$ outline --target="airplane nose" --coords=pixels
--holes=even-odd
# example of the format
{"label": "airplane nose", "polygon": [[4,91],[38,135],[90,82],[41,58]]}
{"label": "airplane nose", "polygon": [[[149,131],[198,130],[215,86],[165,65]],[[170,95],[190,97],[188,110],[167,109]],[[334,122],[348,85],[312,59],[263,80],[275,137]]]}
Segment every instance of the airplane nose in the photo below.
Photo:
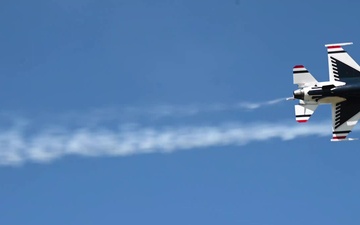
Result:
{"label": "airplane nose", "polygon": [[304,100],[304,91],[301,89],[297,89],[299,90],[295,90],[293,93],[293,95],[295,99],[299,99]]}

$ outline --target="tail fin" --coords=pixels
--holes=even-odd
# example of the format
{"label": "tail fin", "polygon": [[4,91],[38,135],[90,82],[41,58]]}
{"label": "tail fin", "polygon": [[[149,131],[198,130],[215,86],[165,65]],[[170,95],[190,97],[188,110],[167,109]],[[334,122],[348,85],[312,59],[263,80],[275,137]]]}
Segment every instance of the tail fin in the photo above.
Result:
{"label": "tail fin", "polygon": [[303,87],[309,85],[318,83],[318,82],[303,65],[295,65],[293,69],[293,81],[295,85],[296,83],[299,87]]}
{"label": "tail fin", "polygon": [[307,122],[314,112],[318,106],[317,104],[302,104],[298,105],[295,105],[295,109],[296,121],[300,123],[302,123]]}

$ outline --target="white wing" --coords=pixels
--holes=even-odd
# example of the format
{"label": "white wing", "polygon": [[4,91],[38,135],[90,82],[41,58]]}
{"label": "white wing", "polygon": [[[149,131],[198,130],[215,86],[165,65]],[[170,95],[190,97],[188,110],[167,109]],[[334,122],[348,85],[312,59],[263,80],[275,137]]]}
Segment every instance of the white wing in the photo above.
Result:
{"label": "white wing", "polygon": [[325,45],[327,48],[328,56],[329,78],[330,81],[346,81],[347,78],[360,77],[360,67],[354,60],[341,46],[350,45],[353,43],[339,43],[337,44],[331,44]]}
{"label": "white wing", "polygon": [[341,103],[332,104],[332,113],[333,131],[333,135],[331,141],[353,140],[351,139],[347,139],[347,135],[349,134],[360,118],[360,103],[358,102],[354,102],[350,100],[345,100],[347,101],[339,102]]}

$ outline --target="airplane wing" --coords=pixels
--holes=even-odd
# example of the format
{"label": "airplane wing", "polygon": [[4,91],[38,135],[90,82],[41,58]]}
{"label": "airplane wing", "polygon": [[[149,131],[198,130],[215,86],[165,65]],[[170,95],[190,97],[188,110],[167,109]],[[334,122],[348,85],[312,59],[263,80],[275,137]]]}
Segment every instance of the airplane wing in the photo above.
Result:
{"label": "airplane wing", "polygon": [[332,106],[332,113],[333,131],[333,135],[331,141],[353,140],[355,139],[348,139],[347,136],[349,134],[360,118],[360,101],[358,100],[353,100],[349,99],[338,103],[333,103]]}
{"label": "airplane wing", "polygon": [[346,81],[346,79],[350,78],[359,77],[360,79],[360,67],[354,60],[341,46],[350,45],[353,43],[340,43],[338,44],[331,44],[325,45],[327,48],[328,56],[329,78],[330,81]]}

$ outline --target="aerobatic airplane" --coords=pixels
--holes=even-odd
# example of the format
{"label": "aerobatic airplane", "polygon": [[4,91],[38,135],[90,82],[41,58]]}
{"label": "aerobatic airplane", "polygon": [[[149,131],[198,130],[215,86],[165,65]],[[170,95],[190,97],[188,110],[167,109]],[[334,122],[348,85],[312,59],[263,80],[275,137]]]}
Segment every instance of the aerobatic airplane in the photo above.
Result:
{"label": "aerobatic airplane", "polygon": [[293,69],[293,83],[298,85],[298,89],[293,92],[293,97],[287,99],[299,99],[299,104],[295,106],[296,121],[300,123],[307,122],[316,109],[321,104],[331,104],[332,110],[332,119],[333,133],[331,141],[355,140],[347,137],[360,118],[360,67],[342,47],[353,43],[339,43],[337,44],[326,44],[328,55],[329,81],[325,82],[318,82],[303,65],[296,65]]}

